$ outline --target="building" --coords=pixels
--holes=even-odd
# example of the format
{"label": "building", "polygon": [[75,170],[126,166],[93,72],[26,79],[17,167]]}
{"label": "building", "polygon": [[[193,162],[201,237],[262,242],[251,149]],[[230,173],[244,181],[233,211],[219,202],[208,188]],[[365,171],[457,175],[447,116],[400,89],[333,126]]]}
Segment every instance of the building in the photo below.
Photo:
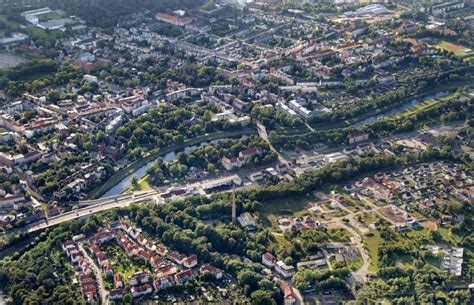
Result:
{"label": "building", "polygon": [[340,152],[336,152],[324,156],[324,158],[325,162],[330,163],[332,163],[342,161],[348,159],[348,156]]}
{"label": "building", "polygon": [[156,279],[154,283],[154,288],[158,291],[170,288],[174,286],[175,285],[175,281],[173,276],[171,274],[170,276],[166,276],[162,277]]}
{"label": "building", "polygon": [[223,271],[220,269],[209,264],[205,264],[201,266],[200,271],[201,273],[206,271],[211,273],[213,275],[215,279],[221,279],[223,276]]}
{"label": "building", "polygon": [[295,269],[293,266],[289,266],[287,265],[282,261],[278,261],[275,265],[275,269],[281,276],[285,278],[289,278],[293,276],[295,273]]}
{"label": "building", "polygon": [[280,286],[283,292],[284,298],[284,305],[293,305],[296,301],[296,297],[293,291],[293,289],[289,283],[285,281],[281,281],[280,284]]}
{"label": "building", "polygon": [[452,274],[456,276],[461,276],[462,274],[462,266],[464,261],[463,258],[464,252],[464,248],[454,247],[453,248],[446,250],[441,266],[443,270]]}
{"label": "building", "polygon": [[462,1],[440,1],[442,2],[431,6],[429,10],[433,16],[440,16],[448,13],[462,9],[465,7],[465,3]]}
{"label": "building", "polygon": [[152,285],[151,285],[147,283],[139,286],[134,286],[130,289],[133,298],[137,298],[144,295],[149,294],[152,292]]}
{"label": "building", "polygon": [[187,269],[175,275],[175,280],[177,283],[181,283],[194,279],[196,275],[195,274],[192,269]]}
{"label": "building", "polygon": [[356,131],[351,133],[348,135],[348,143],[351,144],[352,144],[368,140],[369,139],[369,135],[366,133],[360,131]]}
{"label": "building", "polygon": [[185,257],[176,251],[174,251],[167,254],[168,259],[169,259],[179,265],[182,265],[185,258]]}
{"label": "building", "polygon": [[110,290],[109,296],[111,300],[118,300],[123,298],[124,290],[122,289],[114,289]]}
{"label": "building", "polygon": [[237,219],[240,225],[249,231],[253,231],[256,230],[257,227],[256,222],[250,213],[246,212],[244,213],[242,213]]}
{"label": "building", "polygon": [[241,158],[229,158],[225,156],[224,156],[221,161],[221,163],[225,169],[229,171],[234,169],[235,168],[239,168],[243,166],[245,164],[243,159]]}
{"label": "building", "polygon": [[239,152],[239,158],[242,158],[248,162],[249,159],[257,155],[261,155],[263,153],[263,149],[260,147],[252,147]]}
{"label": "building", "polygon": [[196,255],[192,255],[192,256],[187,257],[182,261],[182,265],[187,268],[191,268],[195,267],[198,263],[198,260]]}
{"label": "building", "polygon": [[161,13],[156,13],[155,18],[156,20],[172,24],[178,26],[184,26],[192,22],[194,18],[178,17],[172,15]]}
{"label": "building", "polygon": [[123,277],[121,273],[116,273],[114,276],[114,286],[117,288],[122,288],[123,286]]}
{"label": "building", "polygon": [[269,252],[267,252],[262,255],[262,264],[270,268],[273,268],[275,265],[277,261],[276,257],[272,254]]}
{"label": "building", "polygon": [[151,280],[150,279],[151,276],[149,272],[138,272],[133,274],[128,277],[129,284],[132,286],[137,286],[135,285],[147,283]]}
{"label": "building", "polygon": [[238,175],[231,175],[233,176],[224,177],[220,179],[213,180],[203,183],[202,186],[203,190],[207,193],[212,193],[212,192],[230,188],[235,185],[239,187],[242,183],[242,181]]}

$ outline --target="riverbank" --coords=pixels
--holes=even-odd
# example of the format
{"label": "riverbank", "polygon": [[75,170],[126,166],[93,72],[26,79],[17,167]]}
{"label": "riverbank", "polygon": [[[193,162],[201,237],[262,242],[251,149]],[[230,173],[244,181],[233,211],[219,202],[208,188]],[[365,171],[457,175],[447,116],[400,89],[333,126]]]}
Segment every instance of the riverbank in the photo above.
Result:
{"label": "riverbank", "polygon": [[[181,144],[172,146],[162,149],[156,149],[151,151],[147,156],[135,161],[118,171],[103,184],[97,187],[92,191],[90,193],[89,198],[96,199],[107,193],[108,191],[128,177],[132,177],[135,173],[154,160],[167,154],[172,152],[181,150],[189,146],[197,145],[203,142],[213,141],[218,139],[239,137],[245,135],[257,134],[257,130],[255,129],[246,128],[238,131],[226,132],[221,132],[200,136],[186,141]],[[146,171],[145,167],[144,171]]]}

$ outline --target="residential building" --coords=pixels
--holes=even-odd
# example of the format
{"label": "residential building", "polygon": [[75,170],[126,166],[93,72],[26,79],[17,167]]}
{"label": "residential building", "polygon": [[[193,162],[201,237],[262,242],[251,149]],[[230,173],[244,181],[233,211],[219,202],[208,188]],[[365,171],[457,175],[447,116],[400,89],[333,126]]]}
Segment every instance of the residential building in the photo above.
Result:
{"label": "residential building", "polygon": [[282,261],[277,261],[275,265],[275,269],[281,276],[285,278],[289,278],[293,276],[295,273],[295,268],[292,266],[287,265]]}

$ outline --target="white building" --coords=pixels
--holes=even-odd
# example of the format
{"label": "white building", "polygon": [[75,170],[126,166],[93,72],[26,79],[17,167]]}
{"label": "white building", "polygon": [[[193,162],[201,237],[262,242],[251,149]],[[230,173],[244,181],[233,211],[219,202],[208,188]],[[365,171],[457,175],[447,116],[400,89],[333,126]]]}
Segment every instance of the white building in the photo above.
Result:
{"label": "white building", "polygon": [[275,269],[281,276],[285,278],[289,278],[293,276],[295,273],[295,269],[293,266],[289,266],[287,265],[282,261],[278,261],[275,265]]}

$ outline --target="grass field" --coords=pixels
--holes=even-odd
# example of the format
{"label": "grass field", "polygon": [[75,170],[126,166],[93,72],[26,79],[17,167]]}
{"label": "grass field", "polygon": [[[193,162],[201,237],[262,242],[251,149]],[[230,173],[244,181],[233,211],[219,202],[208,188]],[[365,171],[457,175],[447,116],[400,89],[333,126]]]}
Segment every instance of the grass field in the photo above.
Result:
{"label": "grass field", "polygon": [[310,196],[294,198],[282,199],[267,201],[262,202],[262,207],[260,211],[261,212],[266,215],[274,215],[289,216],[301,211],[305,209],[308,204],[312,201],[316,201],[316,197],[310,195]]}
{"label": "grass field", "polygon": [[372,236],[365,238],[365,243],[370,255],[371,261],[369,268],[369,271],[377,271],[378,269],[378,259],[379,261],[378,248],[382,241],[380,234],[378,231],[374,231],[372,232],[373,236]]}
{"label": "grass field", "polygon": [[148,181],[149,177],[149,175],[145,175],[144,177],[138,180],[138,186],[136,189],[132,184],[130,187],[126,192],[130,192],[130,193],[135,191],[146,190],[151,189],[151,186]]}
{"label": "grass field", "polygon": [[11,27],[11,28],[15,30],[19,28],[19,24],[16,22],[9,20],[8,20],[7,16],[3,15],[0,15],[0,22],[6,24]]}
{"label": "grass field", "polygon": [[456,44],[446,41],[439,41],[435,46],[444,50],[451,52],[455,55],[460,57],[464,57],[470,55],[465,51],[469,50],[469,49],[460,45]]}
{"label": "grass field", "polygon": [[39,21],[42,22],[50,20],[56,20],[62,18],[62,16],[64,15],[57,11],[52,11],[52,12],[47,14],[41,15],[39,17]]}
{"label": "grass field", "polygon": [[[364,225],[368,227],[369,226],[372,224],[373,224],[379,220],[379,219],[375,213],[373,212],[365,213],[365,212],[361,214],[360,220]],[[359,220],[358,218],[355,219]]]}
{"label": "grass field", "polygon": [[431,99],[417,105],[416,106],[399,113],[398,113],[390,118],[393,118],[398,119],[404,117],[411,117],[417,114],[443,103],[447,103],[454,99],[455,99],[459,96],[456,92],[455,94],[440,98]]}

